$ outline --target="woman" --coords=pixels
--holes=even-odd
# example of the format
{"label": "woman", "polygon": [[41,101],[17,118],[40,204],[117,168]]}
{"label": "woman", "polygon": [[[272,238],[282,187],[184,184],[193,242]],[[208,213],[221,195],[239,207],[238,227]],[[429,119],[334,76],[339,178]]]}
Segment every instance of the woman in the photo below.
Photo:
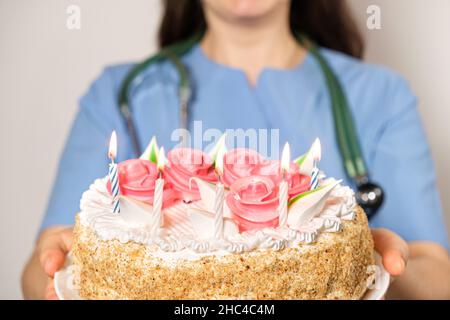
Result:
{"label": "woman", "polygon": [[[195,95],[190,106],[189,128],[197,120],[202,120],[203,129],[252,128],[280,129],[280,141],[291,141],[294,154],[300,154],[317,135],[321,138],[326,155],[320,165],[330,176],[346,177],[336,142],[329,97],[325,82],[316,60],[293,36],[293,31],[301,31],[321,46],[321,51],[341,82],[350,104],[366,161],[374,180],[381,184],[387,195],[384,205],[371,222],[377,251],[382,255],[385,268],[396,279],[388,293],[388,298],[450,298],[450,265],[447,250],[448,246],[431,158],[421,125],[414,97],[404,80],[390,71],[360,62],[364,45],[343,1],[313,0],[213,0],[193,1],[167,0],[160,32],[160,43],[162,47],[187,38],[204,29],[205,33],[200,42],[182,57],[195,88]],[[80,195],[94,179],[105,174],[106,163],[105,150],[99,147],[106,143],[112,130],[116,129],[121,138],[119,160],[134,156],[130,137],[118,109],[117,98],[120,86],[131,65],[122,65],[106,69],[81,100],[81,106],[66,146],[39,240],[23,274],[23,290],[26,298],[56,298],[51,279],[62,265],[72,240],[72,229],[64,225],[72,225]],[[174,144],[170,137],[180,118],[177,97],[177,75],[171,62],[162,61],[148,67],[129,91],[130,104],[140,143],[146,143],[152,135],[157,135],[160,143],[168,147]],[[346,184],[353,184],[347,177]]]}

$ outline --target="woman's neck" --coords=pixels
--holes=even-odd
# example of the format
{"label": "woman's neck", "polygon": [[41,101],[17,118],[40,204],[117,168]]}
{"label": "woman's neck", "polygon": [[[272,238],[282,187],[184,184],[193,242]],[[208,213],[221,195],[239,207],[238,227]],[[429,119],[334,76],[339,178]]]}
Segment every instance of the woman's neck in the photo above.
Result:
{"label": "woman's neck", "polygon": [[231,21],[215,16],[215,14],[205,9],[205,14],[208,25],[207,31],[201,42],[201,46],[206,55],[211,59],[219,63],[243,70],[252,85],[256,84],[259,75],[264,68],[290,69],[298,65],[305,55],[305,50],[300,46],[291,33],[289,25],[289,11],[282,8],[268,16],[253,20],[240,22]]}

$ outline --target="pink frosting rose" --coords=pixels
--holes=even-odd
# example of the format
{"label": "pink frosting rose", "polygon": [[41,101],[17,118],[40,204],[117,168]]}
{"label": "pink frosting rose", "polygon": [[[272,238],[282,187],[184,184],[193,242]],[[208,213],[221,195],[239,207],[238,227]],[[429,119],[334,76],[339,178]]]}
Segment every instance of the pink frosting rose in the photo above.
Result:
{"label": "pink frosting rose", "polygon": [[171,150],[168,154],[169,165],[165,169],[165,177],[170,182],[174,189],[180,193],[183,200],[188,201],[200,200],[200,195],[198,187],[195,182],[190,183],[191,177],[196,177],[208,182],[217,182],[217,176],[214,171],[212,159],[206,154],[200,150],[185,148],[178,148]]}
{"label": "pink frosting rose", "polygon": [[[299,170],[299,166],[295,163],[291,161],[289,170],[286,175],[286,179],[288,183],[288,192],[289,198],[291,198],[310,189],[310,176],[302,175]],[[272,178],[276,185],[280,184],[283,178],[283,177],[280,171],[280,162],[276,161],[266,160],[258,170],[259,175],[268,176]]]}
{"label": "pink frosting rose", "polygon": [[238,179],[258,174],[258,171],[261,165],[264,161],[263,157],[259,153],[255,151],[250,149],[239,148],[237,149],[233,149],[227,152],[224,157],[224,161],[223,181],[226,186],[230,186]]}
{"label": "pink frosting rose", "polygon": [[[253,150],[247,149],[232,149],[224,156],[224,169],[223,178],[224,184],[229,187],[238,179],[255,175],[265,176],[270,177],[274,182],[278,186],[282,179],[282,175],[280,171],[280,161],[265,160],[260,154]],[[300,174],[298,165],[291,161],[289,170],[286,176],[289,186],[289,198],[308,190],[310,186],[310,177]]]}
{"label": "pink frosting rose", "polygon": [[[137,200],[145,202],[151,205],[153,204],[154,196],[155,182],[158,177],[158,171],[156,165],[151,161],[139,159],[130,159],[118,164],[119,183],[121,195],[128,196]],[[177,195],[166,178],[165,182],[163,196],[163,207],[169,207],[176,199]],[[111,185],[109,180],[107,186],[108,191],[111,192]]]}
{"label": "pink frosting rose", "polygon": [[270,177],[264,176],[251,176],[238,179],[230,186],[230,191],[227,195],[226,200],[227,204],[231,211],[233,218],[238,225],[240,232],[278,226],[278,214],[277,210],[279,202],[278,197],[278,187]]}

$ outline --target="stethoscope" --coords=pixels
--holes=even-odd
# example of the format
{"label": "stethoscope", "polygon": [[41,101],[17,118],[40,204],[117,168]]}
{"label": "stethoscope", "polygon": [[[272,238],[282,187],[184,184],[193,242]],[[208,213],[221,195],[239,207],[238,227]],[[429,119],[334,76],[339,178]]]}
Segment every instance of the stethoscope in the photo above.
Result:
{"label": "stethoscope", "polygon": [[[299,42],[308,49],[318,62],[325,77],[330,96],[337,140],[340,153],[344,163],[344,168],[347,174],[355,183],[357,188],[356,197],[358,204],[362,206],[369,218],[375,214],[382,204],[384,199],[384,193],[382,188],[370,180],[368,171],[362,153],[353,118],[348,105],[347,99],[337,78],[327,62],[318,49],[310,40],[297,33],[296,36]],[[203,33],[199,33],[188,40],[177,43],[164,48],[157,54],[148,58],[131,69],[123,81],[118,100],[121,113],[124,119],[132,141],[133,147],[137,155],[141,154],[141,150],[138,136],[128,103],[128,92],[133,81],[146,69],[151,65],[162,60],[169,60],[174,65],[179,76],[178,95],[180,107],[180,128],[188,128],[189,104],[191,96],[191,87],[187,69],[180,58],[202,39]]]}

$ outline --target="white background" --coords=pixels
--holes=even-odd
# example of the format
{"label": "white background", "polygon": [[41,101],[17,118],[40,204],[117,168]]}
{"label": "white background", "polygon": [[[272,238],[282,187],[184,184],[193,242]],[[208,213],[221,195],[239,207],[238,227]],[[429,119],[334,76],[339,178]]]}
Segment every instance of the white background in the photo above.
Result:
{"label": "white background", "polygon": [[[142,59],[155,50],[155,31],[159,20],[160,4],[158,0],[0,0],[0,207],[0,299],[21,298],[20,276],[23,265],[31,251],[38,227],[44,211],[62,147],[77,107],[78,98],[106,64]],[[450,141],[450,18],[450,1],[446,0],[371,0],[350,0],[368,42],[367,60],[388,65],[403,74],[411,83],[420,100],[420,108],[437,167],[442,198],[448,222],[450,218]],[[382,12],[382,30],[370,31],[366,28],[366,7],[371,4],[380,5]],[[66,27],[66,9],[71,4],[79,5],[82,11],[81,31],[69,31]]]}

